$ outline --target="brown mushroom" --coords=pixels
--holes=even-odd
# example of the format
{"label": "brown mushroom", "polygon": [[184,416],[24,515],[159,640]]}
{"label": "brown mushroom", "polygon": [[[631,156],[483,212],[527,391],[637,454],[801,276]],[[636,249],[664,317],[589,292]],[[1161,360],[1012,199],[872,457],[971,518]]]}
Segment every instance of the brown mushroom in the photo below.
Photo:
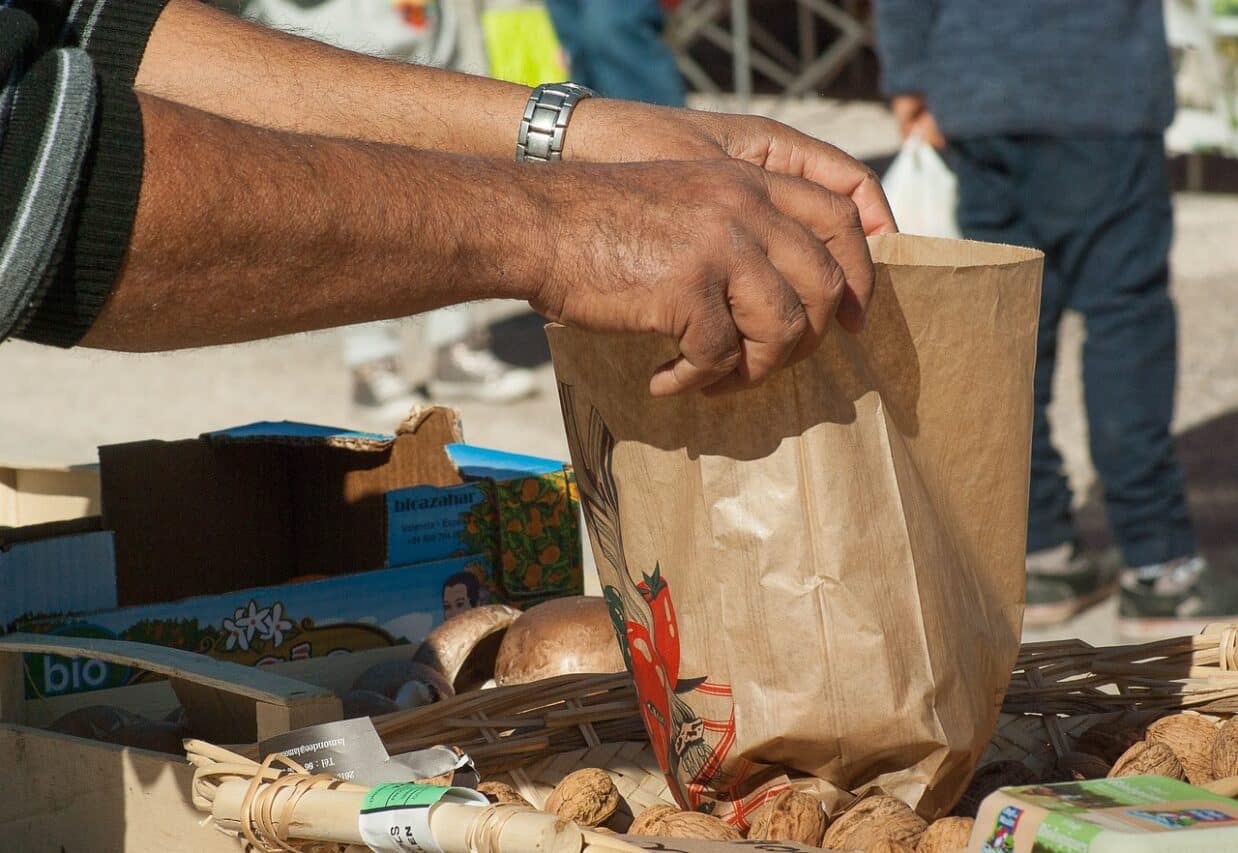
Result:
{"label": "brown mushroom", "polygon": [[599,597],[578,596],[551,600],[531,608],[514,621],[508,629],[500,647],[495,669],[495,681],[499,685],[523,684],[560,675],[622,672],[625,667],[605,600]]}
{"label": "brown mushroom", "polygon": [[508,628],[522,613],[518,610],[501,603],[472,608],[438,626],[428,635],[415,654],[413,660],[436,670],[444,676],[458,693],[478,688],[493,677],[499,647]]}

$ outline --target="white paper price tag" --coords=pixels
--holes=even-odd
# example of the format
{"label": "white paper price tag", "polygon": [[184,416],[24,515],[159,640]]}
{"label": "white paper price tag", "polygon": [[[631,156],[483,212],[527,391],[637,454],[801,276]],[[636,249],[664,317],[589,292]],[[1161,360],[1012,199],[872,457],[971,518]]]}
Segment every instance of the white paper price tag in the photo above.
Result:
{"label": "white paper price tag", "polygon": [[434,841],[429,824],[429,815],[432,807],[441,802],[487,806],[488,802],[484,795],[467,788],[450,788],[410,784],[384,784],[373,787],[366,795],[359,816],[359,830],[364,843],[378,853],[445,853]]}

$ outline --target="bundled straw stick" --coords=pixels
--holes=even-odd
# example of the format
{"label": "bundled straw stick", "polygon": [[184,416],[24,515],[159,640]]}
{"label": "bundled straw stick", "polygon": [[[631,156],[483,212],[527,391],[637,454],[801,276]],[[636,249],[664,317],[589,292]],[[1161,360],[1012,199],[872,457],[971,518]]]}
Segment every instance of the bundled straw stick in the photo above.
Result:
{"label": "bundled straw stick", "polygon": [[[322,844],[366,847],[358,820],[370,787],[346,783],[325,774],[310,774],[294,761],[274,753],[261,764],[205,742],[190,740],[185,743],[188,758],[196,767],[193,793],[195,807],[209,812],[220,830],[243,837],[253,851],[300,853],[324,849]],[[544,853],[642,853],[635,846],[582,828],[571,822],[523,807],[507,805],[475,806],[443,801],[429,807],[427,814],[430,838],[417,840],[428,849],[435,847],[443,853],[498,853],[502,850],[526,850]]]}

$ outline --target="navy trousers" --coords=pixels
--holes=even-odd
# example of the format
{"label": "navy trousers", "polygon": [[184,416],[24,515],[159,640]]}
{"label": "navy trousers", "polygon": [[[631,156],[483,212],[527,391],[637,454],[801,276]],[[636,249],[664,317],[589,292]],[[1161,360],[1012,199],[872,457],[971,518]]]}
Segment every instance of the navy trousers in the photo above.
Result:
{"label": "navy trousers", "polygon": [[1069,541],[1077,535],[1061,457],[1051,442],[1046,410],[1050,402],[1059,326],[1064,308],[1078,311],[1084,319],[1083,377],[1091,455],[1101,483],[1109,522],[1127,565],[1138,567],[1193,554],[1196,547],[1185,500],[1182,473],[1174,455],[1170,430],[1176,378],[1176,320],[1168,289],[1168,258],[1173,226],[1169,181],[1163,143],[1158,135],[1072,137],[986,137],[952,142],[946,156],[959,177],[959,227],[968,238],[1034,247],[1046,252],[1035,379],[1035,413],[1031,474],[1028,551],[1035,551]]}
{"label": "navy trousers", "polygon": [[664,16],[658,0],[547,0],[546,4],[559,38],[570,57],[573,81],[597,90],[602,96],[670,106],[683,106],[685,97],[684,85],[672,53],[662,39]]}

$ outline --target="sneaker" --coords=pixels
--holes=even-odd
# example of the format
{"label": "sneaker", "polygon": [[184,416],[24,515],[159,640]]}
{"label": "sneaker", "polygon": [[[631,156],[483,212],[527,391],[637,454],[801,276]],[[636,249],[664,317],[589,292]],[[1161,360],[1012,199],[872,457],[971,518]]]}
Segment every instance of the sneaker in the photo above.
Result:
{"label": "sneaker", "polygon": [[492,403],[509,403],[533,395],[537,390],[534,372],[511,366],[497,358],[489,348],[463,341],[441,347],[435,355],[434,374],[425,386],[429,396],[435,399],[462,400],[474,400]]}
{"label": "sneaker", "polygon": [[353,402],[363,416],[393,424],[405,418],[413,408],[426,402],[424,398],[411,388],[404,377],[397,359],[384,359],[357,366],[353,371]]}
{"label": "sneaker", "polygon": [[1117,590],[1118,559],[1116,551],[1110,550],[1100,555],[1085,553],[1074,543],[1068,542],[1061,545],[1027,554],[1027,585],[1024,624],[1031,627],[1041,627],[1061,624],[1088,608],[1102,602]]}
{"label": "sneaker", "polygon": [[1118,631],[1125,639],[1140,640],[1196,634],[1210,623],[1238,622],[1238,576],[1213,570],[1202,556],[1190,556],[1162,563],[1122,571]]}

